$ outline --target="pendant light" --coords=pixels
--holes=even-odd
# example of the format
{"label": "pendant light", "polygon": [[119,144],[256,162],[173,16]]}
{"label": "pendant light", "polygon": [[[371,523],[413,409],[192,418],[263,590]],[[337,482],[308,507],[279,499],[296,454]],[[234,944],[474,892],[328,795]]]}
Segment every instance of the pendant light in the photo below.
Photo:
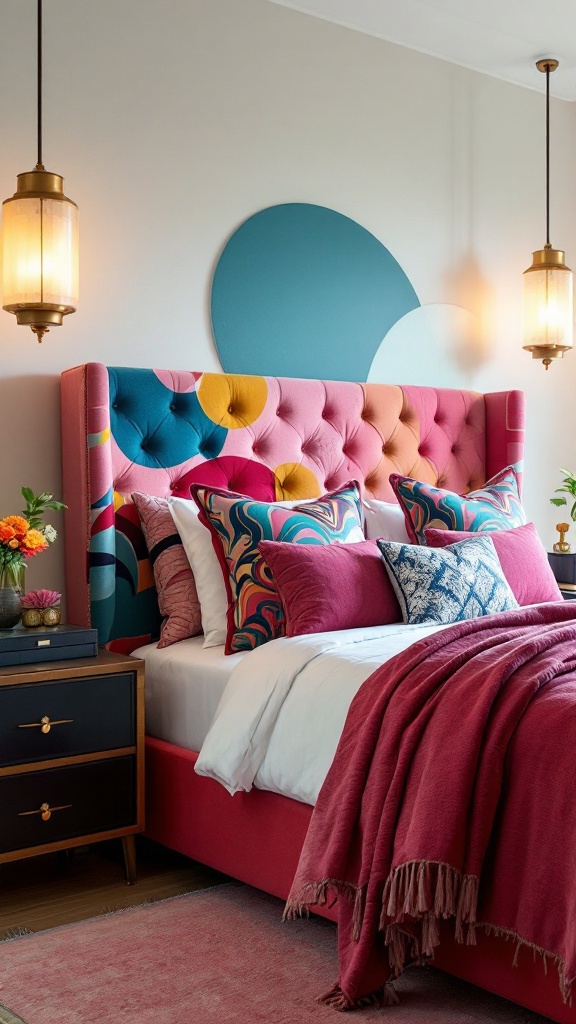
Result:
{"label": "pendant light", "polygon": [[78,298],[78,210],[76,204],[64,195],[62,176],[46,170],[42,161],[42,0],[37,0],[37,129],[38,157],[35,169],[17,175],[17,192],[3,203],[3,309],[16,315],[17,324],[30,326],[40,342],[50,327],[62,324],[63,316],[75,311]]}
{"label": "pendant light", "polygon": [[546,74],[546,243],[543,249],[534,252],[532,265],[524,272],[524,314],[525,318],[524,337],[524,348],[532,353],[532,358],[541,359],[547,371],[552,359],[561,358],[573,345],[573,288],[572,273],[565,263],[565,251],[553,249],[550,243],[549,214],[550,131],[549,122],[549,76],[558,66],[558,60],[551,58],[538,60],[536,66],[539,71]]}

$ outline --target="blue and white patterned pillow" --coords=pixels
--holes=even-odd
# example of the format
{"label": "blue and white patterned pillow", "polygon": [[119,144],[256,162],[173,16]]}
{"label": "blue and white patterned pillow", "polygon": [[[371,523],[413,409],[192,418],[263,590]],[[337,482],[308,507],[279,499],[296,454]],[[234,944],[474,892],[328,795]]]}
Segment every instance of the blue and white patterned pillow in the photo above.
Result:
{"label": "blue and white patterned pillow", "polygon": [[383,561],[401,608],[404,622],[411,624],[429,622],[445,624],[518,608],[514,595],[504,575],[491,537],[487,533],[477,537],[454,543],[442,549],[436,549],[380,540],[376,541],[383,556]]}

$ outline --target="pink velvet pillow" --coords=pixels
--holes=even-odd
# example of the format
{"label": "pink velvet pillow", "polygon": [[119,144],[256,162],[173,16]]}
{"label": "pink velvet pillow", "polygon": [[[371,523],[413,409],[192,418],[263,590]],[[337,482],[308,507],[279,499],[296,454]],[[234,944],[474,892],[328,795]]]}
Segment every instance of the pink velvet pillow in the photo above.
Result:
{"label": "pink velvet pillow", "polygon": [[163,619],[158,647],[163,648],[182,640],[200,634],[202,630],[199,601],[191,568],[166,500],[136,491],[132,496],[140,518],[143,533],[148,550],[158,596],[159,609]]}
{"label": "pink velvet pillow", "polygon": [[334,543],[323,545],[294,544],[288,542],[260,541],[258,547],[271,571],[284,609],[288,636],[400,622],[402,618],[398,602],[386,573],[375,541],[370,540],[349,544]]}
{"label": "pink velvet pillow", "polygon": [[[534,523],[529,523],[509,530],[492,531],[489,535],[493,542],[504,574],[519,605],[524,605],[562,600],[558,586],[549,564],[546,552],[540,540]],[[425,530],[426,543],[431,547],[439,548],[472,537],[478,537],[478,533],[429,528]]]}

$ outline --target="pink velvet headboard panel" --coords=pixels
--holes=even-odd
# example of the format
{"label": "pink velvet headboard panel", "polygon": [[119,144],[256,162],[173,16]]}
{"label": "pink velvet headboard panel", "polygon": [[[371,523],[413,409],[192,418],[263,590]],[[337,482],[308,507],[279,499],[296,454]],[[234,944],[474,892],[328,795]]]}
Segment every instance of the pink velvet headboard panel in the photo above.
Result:
{"label": "pink velvet headboard panel", "polygon": [[521,473],[524,441],[524,405],[521,391],[484,394],[460,390],[114,367],[93,363],[69,369],[62,376],[62,410],[64,499],[69,507],[66,516],[67,596],[69,621],[96,624],[106,646],[127,652],[157,633],[158,615],[151,569],[131,495],[135,489],[160,496],[175,494],[187,496],[192,482],[214,483],[265,500],[313,497],[354,477],[368,494],[386,501],[396,501],[388,480],[391,472],[399,472],[461,493],[478,487],[499,470],[512,463]]}

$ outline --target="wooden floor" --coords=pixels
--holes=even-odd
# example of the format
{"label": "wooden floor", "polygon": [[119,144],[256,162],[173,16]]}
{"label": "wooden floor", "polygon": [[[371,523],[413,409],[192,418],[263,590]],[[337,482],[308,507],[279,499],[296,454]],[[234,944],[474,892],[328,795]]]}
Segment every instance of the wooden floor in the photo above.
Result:
{"label": "wooden floor", "polygon": [[52,854],[0,865],[0,939],[25,931],[37,931],[62,925],[126,907],[166,898],[227,881],[226,877],[141,837],[137,837],[137,884],[127,887],[124,878],[121,845],[119,841],[78,848],[72,856]]}

